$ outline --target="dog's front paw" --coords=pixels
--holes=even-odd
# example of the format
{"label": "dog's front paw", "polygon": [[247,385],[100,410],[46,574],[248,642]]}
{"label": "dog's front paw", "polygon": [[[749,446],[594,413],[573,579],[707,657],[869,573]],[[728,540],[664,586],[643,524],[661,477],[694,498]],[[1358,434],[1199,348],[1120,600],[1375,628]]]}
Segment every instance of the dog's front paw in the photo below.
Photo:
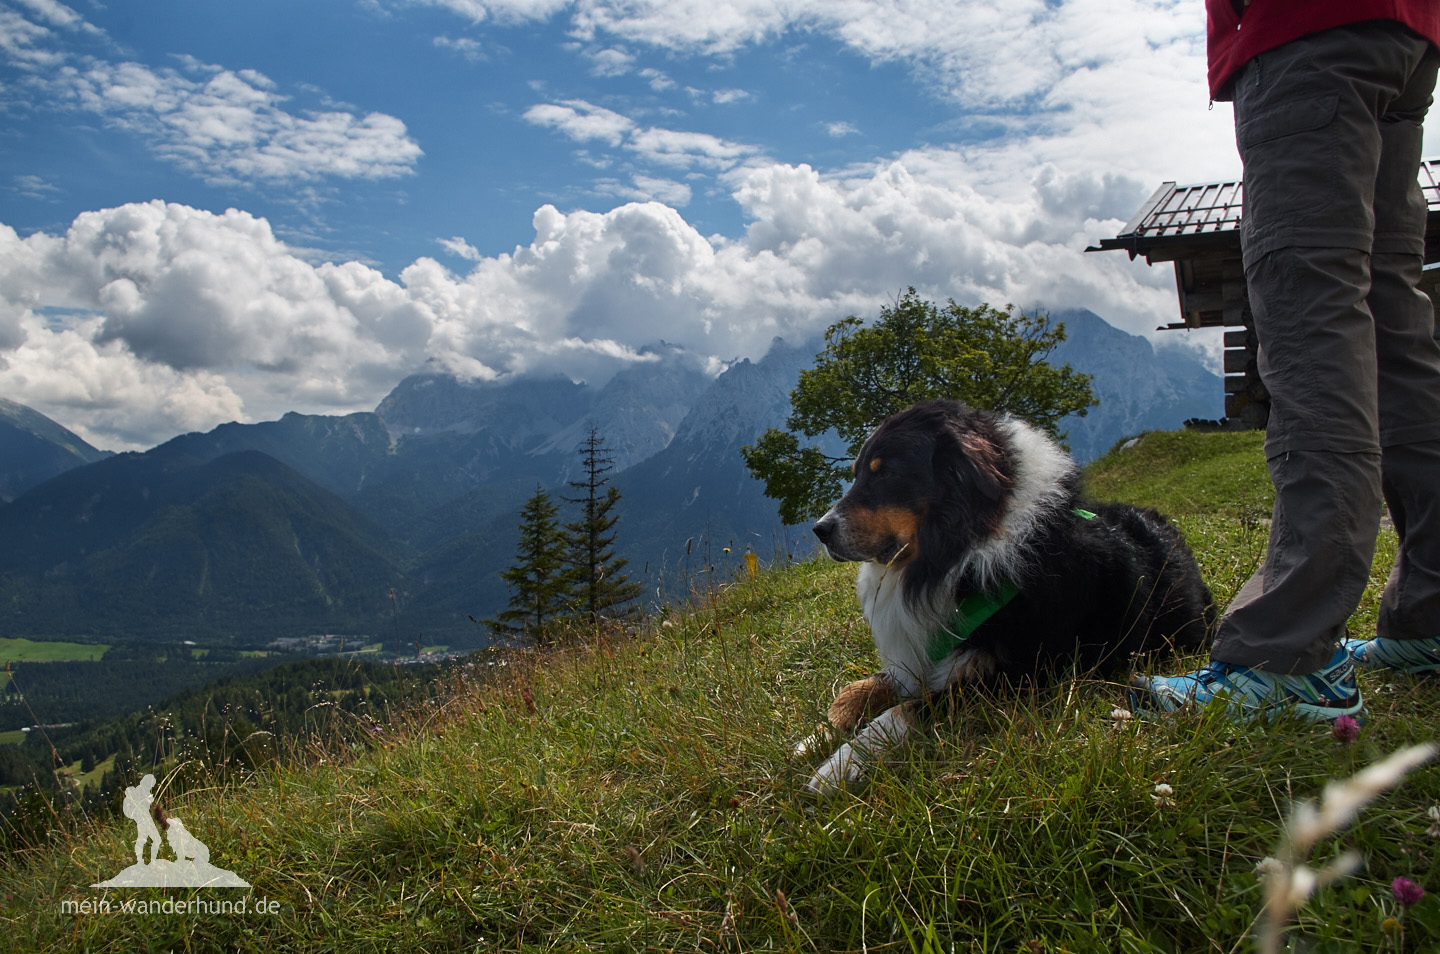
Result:
{"label": "dog's front paw", "polygon": [[870,716],[888,709],[899,700],[893,681],[880,672],[864,679],[850,683],[841,690],[827,712],[827,717],[832,726],[848,734],[862,721]]}
{"label": "dog's front paw", "polygon": [[834,743],[836,732],[830,724],[821,724],[816,726],[815,731],[794,745],[792,749],[792,757],[798,759],[806,757],[819,749],[827,749]]}
{"label": "dog's front paw", "polygon": [[827,798],[859,784],[863,776],[863,766],[852,744],[846,743],[839,748],[813,775],[806,786],[808,792],[816,797]]}
{"label": "dog's front paw", "polygon": [[858,785],[862,781],[868,764],[884,757],[887,753],[904,744],[912,728],[914,716],[908,705],[897,705],[887,710],[865,726],[852,741],[841,746],[814,774],[806,785],[808,792],[821,797],[828,797]]}

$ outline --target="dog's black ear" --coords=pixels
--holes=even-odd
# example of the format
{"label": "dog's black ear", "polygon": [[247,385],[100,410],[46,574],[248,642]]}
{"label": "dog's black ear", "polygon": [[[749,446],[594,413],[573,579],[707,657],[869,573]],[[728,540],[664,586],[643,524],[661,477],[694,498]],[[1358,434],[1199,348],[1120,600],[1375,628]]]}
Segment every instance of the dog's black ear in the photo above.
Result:
{"label": "dog's black ear", "polygon": [[[1001,499],[1010,482],[1002,452],[994,437],[964,422],[951,422],[935,445],[933,464],[936,479],[948,494],[967,493],[972,500],[994,503]],[[965,497],[952,497],[953,502],[964,503]]]}

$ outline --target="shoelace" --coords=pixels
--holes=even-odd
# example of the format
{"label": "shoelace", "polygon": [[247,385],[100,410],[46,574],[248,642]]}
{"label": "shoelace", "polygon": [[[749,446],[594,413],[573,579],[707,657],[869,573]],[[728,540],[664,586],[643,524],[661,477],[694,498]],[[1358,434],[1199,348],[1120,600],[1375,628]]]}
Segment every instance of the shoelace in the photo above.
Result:
{"label": "shoelace", "polygon": [[1196,681],[1208,685],[1219,680],[1230,671],[1235,668],[1226,663],[1213,661],[1200,668],[1196,674]]}

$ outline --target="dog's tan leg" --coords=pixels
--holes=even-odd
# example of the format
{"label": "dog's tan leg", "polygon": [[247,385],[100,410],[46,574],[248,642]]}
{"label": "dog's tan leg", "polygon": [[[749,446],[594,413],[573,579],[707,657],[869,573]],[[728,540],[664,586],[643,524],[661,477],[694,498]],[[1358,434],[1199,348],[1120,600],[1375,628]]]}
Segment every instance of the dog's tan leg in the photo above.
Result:
{"label": "dog's tan leg", "polygon": [[900,700],[895,682],[882,672],[851,683],[843,688],[829,708],[827,717],[832,726],[848,734],[864,719],[891,708]]}

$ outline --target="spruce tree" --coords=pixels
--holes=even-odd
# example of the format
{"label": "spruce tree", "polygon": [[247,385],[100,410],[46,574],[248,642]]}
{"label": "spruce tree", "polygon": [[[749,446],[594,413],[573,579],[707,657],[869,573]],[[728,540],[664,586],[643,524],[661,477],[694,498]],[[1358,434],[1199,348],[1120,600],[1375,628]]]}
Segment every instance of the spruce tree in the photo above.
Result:
{"label": "spruce tree", "polygon": [[537,486],[536,492],[521,511],[520,538],[517,546],[516,563],[500,573],[511,593],[508,608],[487,623],[497,632],[539,637],[546,623],[564,614],[569,602],[569,577],[567,571],[567,539],[558,522],[558,509],[544,488]]}
{"label": "spruce tree", "polygon": [[594,426],[578,449],[582,456],[583,480],[569,482],[569,486],[580,492],[578,496],[564,498],[567,502],[581,506],[581,518],[564,526],[569,547],[571,596],[578,614],[593,627],[604,617],[626,618],[638,611],[634,604],[642,590],[641,583],[629,580],[622,571],[629,560],[615,556],[614,545],[617,536],[613,529],[619,517],[613,510],[622,496],[605,475],[613,469],[613,459]]}

